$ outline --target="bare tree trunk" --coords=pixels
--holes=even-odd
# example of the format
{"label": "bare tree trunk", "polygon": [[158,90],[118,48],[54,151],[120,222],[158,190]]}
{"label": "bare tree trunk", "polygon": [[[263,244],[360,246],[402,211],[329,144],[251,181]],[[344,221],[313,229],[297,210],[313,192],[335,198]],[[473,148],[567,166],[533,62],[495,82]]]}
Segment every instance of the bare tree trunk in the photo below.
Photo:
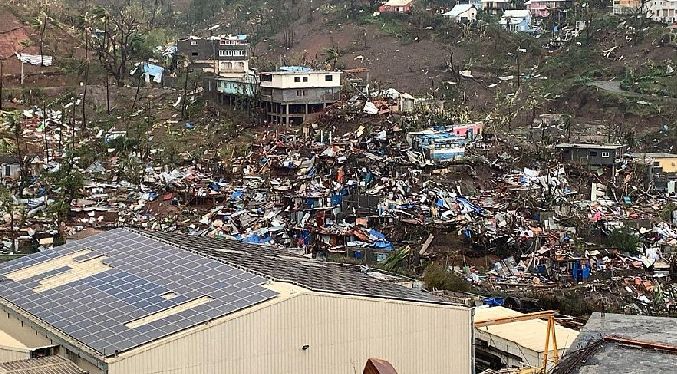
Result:
{"label": "bare tree trunk", "polygon": [[22,151],[21,144],[22,132],[23,134],[22,125],[22,121],[21,117],[15,125],[13,130],[17,149],[17,154],[19,158],[20,166],[20,172],[19,195],[21,197],[23,197],[23,189],[27,174],[25,165],[24,156],[25,153]]}
{"label": "bare tree trunk", "polygon": [[189,78],[188,73],[188,66],[186,66],[185,69],[185,77],[183,91],[182,104],[181,115],[182,113],[182,118],[185,119],[187,118],[187,98],[188,78]]}
{"label": "bare tree trunk", "polygon": [[141,75],[139,75],[137,82],[136,90],[134,99],[131,110],[134,111],[136,107],[139,97],[141,81]]}
{"label": "bare tree trunk", "polygon": [[14,209],[13,202],[9,209],[10,217],[10,222],[11,248],[12,252],[16,251],[16,246],[15,242],[16,240],[16,236],[14,226],[14,214],[13,216]]}
{"label": "bare tree trunk", "polygon": [[107,114],[111,115],[110,114],[111,110],[110,105],[110,85],[108,72],[106,72],[106,86],[105,84],[106,90],[106,98],[107,110]]}
{"label": "bare tree trunk", "polygon": [[72,113],[71,124],[72,124],[71,129],[72,134],[70,135],[72,136],[71,143],[71,150],[72,152],[75,148],[75,141],[76,133],[75,129],[76,123],[76,109],[77,103],[76,96],[74,96],[72,109]]}
{"label": "bare tree trunk", "polygon": [[59,142],[58,140],[59,153],[62,158],[63,154],[63,125],[66,120],[66,107],[62,108],[62,116],[60,121],[59,122]]}
{"label": "bare tree trunk", "polygon": [[47,102],[43,101],[43,138],[45,155],[45,159],[46,163],[49,163],[49,151],[47,141],[47,110],[46,103]]}
{"label": "bare tree trunk", "polygon": [[39,46],[41,58],[41,66],[45,66],[44,63],[44,35],[46,30],[47,24],[47,15],[45,14],[43,19],[43,23],[41,28],[40,29],[40,46]]}
{"label": "bare tree trunk", "polygon": [[83,131],[87,127],[86,120],[86,102],[88,85],[89,69],[90,65],[88,60],[85,72],[84,89],[82,101],[81,111],[82,117],[82,127]]}

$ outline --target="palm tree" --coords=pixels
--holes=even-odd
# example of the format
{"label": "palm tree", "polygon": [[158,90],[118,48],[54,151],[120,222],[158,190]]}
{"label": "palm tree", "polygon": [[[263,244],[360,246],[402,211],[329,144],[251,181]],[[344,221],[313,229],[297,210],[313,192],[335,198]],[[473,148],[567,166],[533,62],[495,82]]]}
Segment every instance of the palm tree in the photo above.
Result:
{"label": "palm tree", "polygon": [[330,65],[332,70],[335,70],[337,64],[340,57],[341,57],[341,53],[338,47],[333,47],[331,48],[326,48],[324,51],[325,59],[325,63]]}

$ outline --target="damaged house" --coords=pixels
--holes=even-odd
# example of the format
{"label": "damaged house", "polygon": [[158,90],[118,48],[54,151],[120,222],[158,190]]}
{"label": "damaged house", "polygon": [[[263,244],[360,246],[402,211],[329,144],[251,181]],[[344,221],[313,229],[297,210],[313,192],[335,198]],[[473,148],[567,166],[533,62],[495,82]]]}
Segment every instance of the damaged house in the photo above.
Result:
{"label": "damaged house", "polygon": [[329,105],[340,99],[341,81],[342,72],[336,71],[319,71],[304,67],[294,66],[292,67],[283,67],[278,71],[260,73],[261,100],[266,112],[266,116],[269,123],[284,124],[293,124],[297,125],[305,122],[308,116],[322,111]]}
{"label": "damaged house", "polygon": [[618,159],[622,158],[625,148],[622,144],[600,144],[578,143],[560,143],[554,147],[560,152],[560,157],[561,161],[566,162],[576,163],[587,166],[591,169],[610,168],[614,167]]}

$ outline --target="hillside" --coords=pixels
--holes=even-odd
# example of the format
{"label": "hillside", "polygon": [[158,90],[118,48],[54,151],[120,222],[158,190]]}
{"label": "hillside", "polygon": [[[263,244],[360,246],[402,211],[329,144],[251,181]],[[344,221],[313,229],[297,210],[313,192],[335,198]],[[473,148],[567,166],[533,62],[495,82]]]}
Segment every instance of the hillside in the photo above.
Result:
{"label": "hillside", "polygon": [[[611,17],[606,9],[594,10],[590,16],[591,26],[558,49],[545,48],[550,38],[548,32],[539,38],[504,31],[496,25],[496,19],[485,16],[478,26],[465,28],[444,19],[440,14],[443,10],[425,4],[441,3],[422,1],[411,15],[373,15],[376,2],[352,0],[274,1],[173,0],[160,2],[163,18],[148,35],[148,43],[157,43],[188,34],[207,35],[211,33],[245,33],[250,35],[254,45],[253,66],[261,70],[274,68],[281,64],[311,65],[318,68],[365,69],[369,71],[349,77],[368,80],[373,89],[392,88],[417,95],[430,95],[446,100],[451,111],[510,129],[530,123],[538,113],[562,113],[571,116],[573,125],[581,124],[580,133],[608,134],[610,127],[641,130],[634,136],[652,135],[660,126],[675,122],[677,87],[675,75],[664,73],[675,68],[675,36],[664,25],[648,23],[639,26],[636,20]],[[50,68],[27,66],[27,81],[36,86],[78,85],[84,78],[84,44],[76,32],[77,8],[57,7],[45,35],[45,50],[56,57],[56,65]],[[39,36],[32,24],[39,12],[27,4],[21,6],[5,4],[0,41],[0,51],[5,59],[5,72],[11,84],[17,84],[21,66],[15,58],[7,57],[20,50],[36,54]],[[103,68],[92,58],[89,82],[102,82]]]}

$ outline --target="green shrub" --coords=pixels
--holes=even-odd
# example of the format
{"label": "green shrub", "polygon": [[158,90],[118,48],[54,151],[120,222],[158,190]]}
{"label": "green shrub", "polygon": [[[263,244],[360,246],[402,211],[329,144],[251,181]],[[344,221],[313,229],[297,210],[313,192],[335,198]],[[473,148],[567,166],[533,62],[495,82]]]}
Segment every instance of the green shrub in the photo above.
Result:
{"label": "green shrub", "polygon": [[440,265],[432,263],[426,267],[424,274],[424,282],[427,288],[430,289],[446,290],[456,292],[468,292],[471,286],[463,279],[457,275],[445,269]]}
{"label": "green shrub", "polygon": [[607,239],[607,244],[611,247],[619,249],[619,250],[633,254],[637,254],[640,253],[639,247],[640,243],[640,239],[630,228],[626,227],[622,227],[614,230],[610,233]]}

